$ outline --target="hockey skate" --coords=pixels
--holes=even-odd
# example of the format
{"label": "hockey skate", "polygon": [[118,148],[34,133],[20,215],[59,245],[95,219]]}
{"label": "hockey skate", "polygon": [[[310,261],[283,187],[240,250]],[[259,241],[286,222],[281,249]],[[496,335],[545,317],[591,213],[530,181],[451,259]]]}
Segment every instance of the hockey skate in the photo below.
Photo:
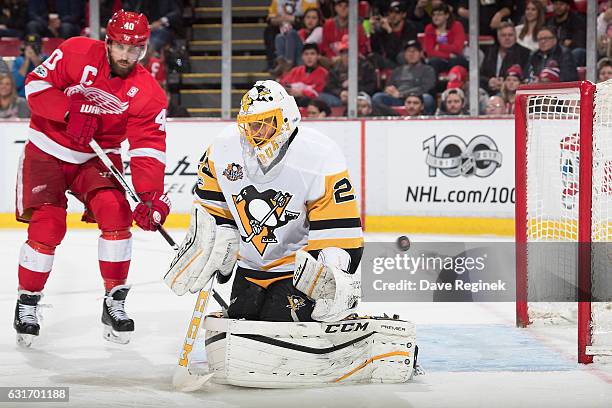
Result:
{"label": "hockey skate", "polygon": [[18,299],[16,304],[14,322],[14,327],[17,333],[17,345],[24,347],[30,347],[33,341],[34,337],[39,335],[40,325],[39,326],[38,314],[39,302],[42,296],[42,292],[32,292],[24,290],[19,290],[18,295]]}
{"label": "hockey skate", "polygon": [[110,292],[107,292],[103,301],[103,310],[101,320],[104,326],[103,337],[108,341],[121,344],[125,344],[129,343],[132,334],[134,330],[134,321],[128,317],[125,311],[125,300],[130,288],[128,284],[114,287]]}

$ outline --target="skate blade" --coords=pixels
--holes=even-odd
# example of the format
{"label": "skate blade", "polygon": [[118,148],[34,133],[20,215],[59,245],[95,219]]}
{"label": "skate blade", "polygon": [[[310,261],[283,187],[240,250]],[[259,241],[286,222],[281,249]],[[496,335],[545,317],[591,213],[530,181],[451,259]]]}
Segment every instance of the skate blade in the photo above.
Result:
{"label": "skate blade", "polygon": [[128,344],[131,338],[132,332],[118,332],[113,330],[111,326],[104,325],[103,338],[108,341],[119,344]]}
{"label": "skate blade", "polygon": [[18,333],[16,337],[16,342],[18,346],[25,348],[29,348],[31,345],[33,341],[35,336],[31,334],[22,334]]}
{"label": "skate blade", "polygon": [[190,392],[195,391],[202,387],[205,383],[209,381],[213,374],[212,373],[208,373],[204,375],[192,375],[190,370],[182,366],[178,366],[175,370],[172,380],[173,386],[176,391],[186,392]]}

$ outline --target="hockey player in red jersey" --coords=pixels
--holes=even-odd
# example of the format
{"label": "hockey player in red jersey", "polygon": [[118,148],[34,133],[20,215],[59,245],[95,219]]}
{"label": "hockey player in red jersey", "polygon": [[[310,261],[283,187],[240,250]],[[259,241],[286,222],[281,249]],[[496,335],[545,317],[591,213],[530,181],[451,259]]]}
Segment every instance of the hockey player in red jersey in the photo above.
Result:
{"label": "hockey player in red jersey", "polygon": [[[120,10],[108,22],[105,42],[77,36],[66,41],[26,78],[26,97],[32,113],[29,134],[18,168],[16,214],[18,220],[29,223],[27,240],[21,248],[18,267],[19,289],[14,322],[18,343],[29,346],[33,337],[39,334],[37,307],[52,266],[55,248],[60,244],[66,232],[67,190],[85,204],[84,221],[97,223],[101,233],[98,243],[99,265],[106,293],[103,303],[102,321],[105,339],[126,344],[135,324],[126,314],[124,304],[129,288],[126,284],[131,255],[131,227],[133,219],[143,230],[156,230],[164,221],[170,210],[170,202],[164,193],[166,96],[155,80],[138,62],[145,54],[150,31],[145,15]],[[133,186],[143,202],[132,211],[122,189],[88,145],[93,138],[98,142],[118,168],[122,168],[119,144],[128,138]]]}

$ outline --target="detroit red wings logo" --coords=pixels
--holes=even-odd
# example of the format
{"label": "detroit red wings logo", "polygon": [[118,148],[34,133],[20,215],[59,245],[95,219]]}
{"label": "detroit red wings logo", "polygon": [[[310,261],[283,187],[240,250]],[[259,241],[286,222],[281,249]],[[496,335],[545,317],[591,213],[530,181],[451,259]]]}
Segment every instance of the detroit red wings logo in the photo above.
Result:
{"label": "detroit red wings logo", "polygon": [[116,96],[100,89],[95,87],[85,87],[80,84],[66,89],[65,93],[69,96],[79,93],[83,94],[87,100],[93,103],[100,108],[100,114],[115,114],[120,115],[127,110],[129,106],[129,102],[123,102]]}

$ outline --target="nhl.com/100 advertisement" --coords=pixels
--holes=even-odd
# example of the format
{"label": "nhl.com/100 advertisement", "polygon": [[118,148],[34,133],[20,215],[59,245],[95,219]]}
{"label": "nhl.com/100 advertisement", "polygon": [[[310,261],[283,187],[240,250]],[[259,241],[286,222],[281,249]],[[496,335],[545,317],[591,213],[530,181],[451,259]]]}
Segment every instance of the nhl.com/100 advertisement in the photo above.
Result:
{"label": "nhl.com/100 advertisement", "polygon": [[419,215],[458,216],[462,215],[475,216],[512,217],[516,198],[514,182],[514,126],[511,120],[441,120],[404,123],[389,129],[387,150],[388,154],[388,186],[387,190],[388,206],[391,211]]}

